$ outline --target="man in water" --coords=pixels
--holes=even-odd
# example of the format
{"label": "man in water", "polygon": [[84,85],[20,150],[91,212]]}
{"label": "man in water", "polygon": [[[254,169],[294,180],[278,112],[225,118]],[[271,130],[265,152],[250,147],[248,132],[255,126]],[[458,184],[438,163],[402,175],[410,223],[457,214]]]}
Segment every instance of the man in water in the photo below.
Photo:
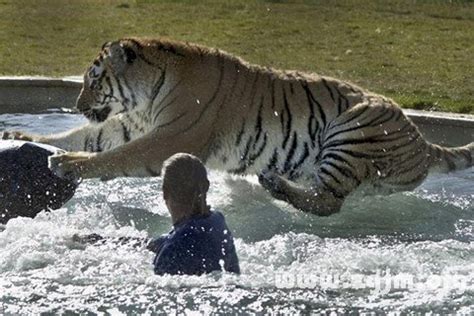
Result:
{"label": "man in water", "polygon": [[[189,154],[180,153],[174,155],[164,162],[162,173],[163,179],[162,187],[164,200],[170,213],[173,227],[170,233],[147,242],[147,248],[157,254],[153,262],[155,274],[174,274],[199,275],[218,270],[223,270],[235,273],[240,273],[239,263],[231,233],[225,222],[224,216],[219,211],[212,211],[205,201],[209,187],[206,168],[198,158]],[[81,242],[97,242],[103,240],[101,236],[93,234],[88,236],[82,237],[75,236],[75,240]],[[119,238],[119,242],[139,242],[139,240],[125,238]]]}

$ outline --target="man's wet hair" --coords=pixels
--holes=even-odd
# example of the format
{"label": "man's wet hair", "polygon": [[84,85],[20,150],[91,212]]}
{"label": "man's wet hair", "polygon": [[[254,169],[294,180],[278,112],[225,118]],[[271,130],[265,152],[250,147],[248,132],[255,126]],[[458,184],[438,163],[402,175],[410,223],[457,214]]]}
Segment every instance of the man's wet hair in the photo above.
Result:
{"label": "man's wet hair", "polygon": [[190,154],[183,153],[179,153],[172,156],[165,161],[162,168],[163,184],[163,191],[167,196],[164,198],[169,198],[182,204],[187,204],[191,206],[190,212],[201,214],[205,214],[209,212],[209,208],[206,203],[206,197],[209,187],[209,182],[206,169],[202,162],[196,157]]}

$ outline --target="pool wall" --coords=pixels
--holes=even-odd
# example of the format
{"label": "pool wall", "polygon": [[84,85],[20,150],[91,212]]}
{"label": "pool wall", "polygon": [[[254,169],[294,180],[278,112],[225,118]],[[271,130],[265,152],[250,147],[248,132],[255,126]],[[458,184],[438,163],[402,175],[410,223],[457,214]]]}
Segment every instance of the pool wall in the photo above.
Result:
{"label": "pool wall", "polygon": [[[0,77],[0,114],[9,113],[37,113],[45,110],[49,108],[73,108],[82,85],[82,77],[76,77],[52,78],[44,77]],[[407,115],[413,120],[427,139],[432,142],[440,144],[455,146],[462,145],[474,141],[474,115],[437,112],[430,112],[414,110],[404,110]]]}

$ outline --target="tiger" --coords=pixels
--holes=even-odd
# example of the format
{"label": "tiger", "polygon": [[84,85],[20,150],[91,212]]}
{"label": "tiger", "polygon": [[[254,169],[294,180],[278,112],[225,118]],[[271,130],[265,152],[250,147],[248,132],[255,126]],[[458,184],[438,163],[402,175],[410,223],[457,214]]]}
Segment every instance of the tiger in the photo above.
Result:
{"label": "tiger", "polygon": [[447,148],[427,142],[414,124],[392,99],[368,91],[349,82],[307,72],[278,70],[253,64],[222,50],[164,38],[152,39],[131,37],[105,43],[83,77],[83,85],[75,107],[90,121],[85,125],[60,134],[46,135],[31,135],[20,132],[4,132],[3,138],[16,138],[49,144],[68,151],[50,158],[50,167],[58,175],[107,180],[119,177],[159,177],[163,162],[175,153],[183,152],[195,155],[210,168],[238,175],[256,175],[260,184],[276,199],[287,202],[299,210],[321,216],[327,216],[338,212],[347,196],[359,188],[369,188],[377,194],[387,194],[415,189],[432,172],[448,172],[473,166],[474,142],[461,147]]}

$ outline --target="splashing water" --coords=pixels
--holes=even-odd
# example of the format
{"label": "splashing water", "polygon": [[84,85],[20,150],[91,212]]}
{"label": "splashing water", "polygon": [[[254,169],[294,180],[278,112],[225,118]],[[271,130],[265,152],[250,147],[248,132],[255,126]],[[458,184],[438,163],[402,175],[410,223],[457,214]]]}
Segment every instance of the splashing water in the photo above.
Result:
{"label": "splashing water", "polygon": [[[194,311],[205,313],[288,313],[333,312],[342,313],[394,311],[420,313],[426,312],[471,314],[474,301],[474,172],[472,168],[466,171],[430,177],[414,192],[368,197],[355,194],[347,200],[340,213],[324,218],[301,213],[284,203],[272,199],[259,185],[255,177],[235,177],[216,172],[210,174],[211,185],[209,203],[223,212],[234,235],[242,271],[240,276],[217,272],[206,276],[154,276],[151,263],[153,255],[145,250],[128,245],[83,246],[71,241],[72,234],[98,233],[107,236],[126,236],[145,237],[166,233],[170,227],[170,218],[161,197],[161,178],[135,179],[120,178],[107,182],[88,180],[81,184],[74,198],[61,209],[48,213],[43,211],[35,219],[21,218],[14,219],[0,229],[0,314],[53,312],[128,313],[190,313]],[[22,130],[46,134],[65,130],[85,122],[80,116],[52,111],[44,114],[0,115],[0,130]]]}

